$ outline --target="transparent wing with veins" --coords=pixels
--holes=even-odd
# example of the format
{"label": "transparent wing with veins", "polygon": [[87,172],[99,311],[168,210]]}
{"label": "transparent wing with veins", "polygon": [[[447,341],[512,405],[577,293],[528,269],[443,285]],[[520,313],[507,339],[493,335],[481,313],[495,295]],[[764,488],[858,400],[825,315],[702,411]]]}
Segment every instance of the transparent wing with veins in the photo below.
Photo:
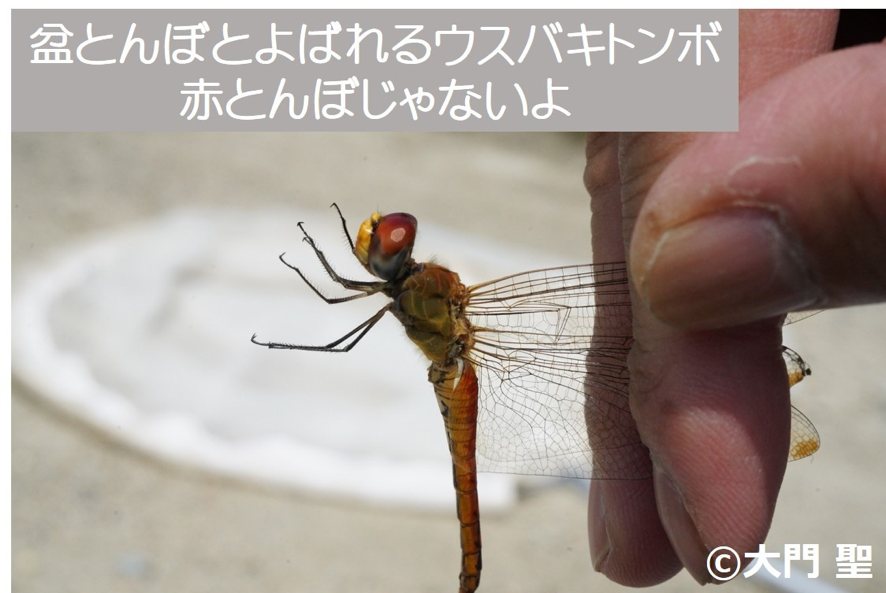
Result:
{"label": "transparent wing with veins", "polygon": [[[474,330],[474,343],[465,356],[476,366],[481,389],[476,451],[479,470],[486,471],[603,479],[643,479],[652,474],[648,454],[641,443],[629,410],[627,356],[632,343],[630,299],[625,263],[572,266],[531,271],[469,287],[465,312]],[[799,460],[818,449],[818,434],[805,416],[793,408],[790,458]],[[792,385],[808,374],[808,366],[795,352],[785,348],[785,359]],[[788,324],[811,314],[803,313],[789,315]]]}

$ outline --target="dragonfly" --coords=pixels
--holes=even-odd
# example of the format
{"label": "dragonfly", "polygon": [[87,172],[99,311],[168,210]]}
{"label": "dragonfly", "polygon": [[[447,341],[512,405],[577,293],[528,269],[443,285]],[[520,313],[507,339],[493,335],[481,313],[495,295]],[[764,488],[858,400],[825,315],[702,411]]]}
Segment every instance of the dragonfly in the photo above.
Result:
{"label": "dragonfly", "polygon": [[[252,343],[273,349],[331,352],[349,352],[388,312],[394,316],[430,362],[428,373],[443,420],[451,458],[461,541],[460,593],[473,593],[478,588],[482,566],[477,471],[485,471],[599,479],[647,479],[652,474],[647,450],[642,446],[629,409],[627,357],[632,345],[631,312],[627,265],[623,262],[586,264],[529,271],[466,287],[456,273],[434,262],[417,263],[412,257],[418,220],[408,213],[373,214],[360,225],[355,242],[339,207],[333,203],[354,256],[376,280],[354,280],[340,276],[300,222],[303,237],[333,281],[351,293],[346,296],[328,298],[298,269],[279,256],[327,304],[339,304],[381,293],[390,299],[377,313],[341,337],[323,346],[258,340],[253,334]],[[790,460],[812,455],[821,445],[816,429],[806,416],[792,406]],[[795,351],[782,347],[791,386],[811,373],[809,366]],[[815,312],[790,313],[785,323],[799,321]]]}

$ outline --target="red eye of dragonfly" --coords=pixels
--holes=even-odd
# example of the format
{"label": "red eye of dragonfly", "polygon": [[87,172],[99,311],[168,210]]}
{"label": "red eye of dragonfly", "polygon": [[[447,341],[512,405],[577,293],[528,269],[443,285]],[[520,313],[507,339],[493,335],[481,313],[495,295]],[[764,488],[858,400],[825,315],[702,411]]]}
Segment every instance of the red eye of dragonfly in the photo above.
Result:
{"label": "red eye of dragonfly", "polygon": [[416,235],[417,221],[412,215],[404,213],[395,213],[380,217],[371,238],[368,253],[368,266],[374,275],[384,280],[392,280],[399,275],[405,263],[409,260]]}

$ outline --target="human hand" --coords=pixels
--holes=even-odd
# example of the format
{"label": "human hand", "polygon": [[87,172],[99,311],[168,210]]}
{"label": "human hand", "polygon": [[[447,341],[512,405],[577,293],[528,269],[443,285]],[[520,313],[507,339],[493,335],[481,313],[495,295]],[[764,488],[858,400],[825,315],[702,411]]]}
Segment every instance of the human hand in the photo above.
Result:
{"label": "human hand", "polygon": [[593,483],[589,508],[592,559],[596,568],[617,582],[639,586],[662,582],[684,567],[700,582],[710,581],[705,564],[708,551],[724,543],[743,555],[765,540],[786,464],[790,425],[789,391],[780,352],[779,316],[789,310],[831,307],[886,300],[886,45],[868,45],[829,54],[838,17],[834,11],[741,11],[740,132],[716,134],[593,134],[589,136],[586,181],[592,196],[595,261],[621,261],[628,244],[634,294],[634,348],[631,354],[631,409],[653,462],[653,481]]}

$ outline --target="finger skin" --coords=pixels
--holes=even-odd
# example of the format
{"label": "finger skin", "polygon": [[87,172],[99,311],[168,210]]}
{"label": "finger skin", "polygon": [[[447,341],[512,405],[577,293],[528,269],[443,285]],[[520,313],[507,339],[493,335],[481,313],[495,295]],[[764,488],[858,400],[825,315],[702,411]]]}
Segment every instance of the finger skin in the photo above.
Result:
{"label": "finger skin", "polygon": [[681,562],[697,581],[709,581],[705,566],[707,552],[720,545],[730,545],[743,556],[766,538],[787,461],[790,429],[790,404],[786,372],[780,356],[781,332],[774,321],[714,332],[679,332],[675,330],[648,328],[643,332],[644,340],[632,351],[630,363],[632,386],[631,409],[644,443],[649,449],[655,468],[655,491],[661,520]]}
{"label": "finger skin", "polygon": [[[658,515],[652,479],[644,480],[592,480],[589,498],[588,523],[591,559],[595,569],[614,581],[627,586],[648,586],[663,582],[678,572],[682,566],[668,539]],[[618,164],[618,133],[589,134],[587,149],[586,186],[592,198],[592,246],[595,263],[624,261],[625,247],[622,231],[622,210]],[[637,443],[638,457],[649,456],[644,447]]]}
{"label": "finger skin", "polygon": [[794,68],[819,55],[831,50],[837,30],[838,10],[740,10],[739,15],[739,49],[740,53],[739,76],[739,94],[741,99],[755,91],[774,78]]}
{"label": "finger skin", "polygon": [[[771,82],[740,104],[740,133],[701,136],[673,160],[649,192],[630,247],[632,272],[647,305],[663,321],[685,327],[721,327],[777,315],[791,308],[828,308],[886,300],[886,79],[886,44],[871,44],[824,55]],[[745,216],[758,211],[759,227],[707,234],[703,230],[708,222],[725,229],[724,219]],[[767,254],[749,261],[746,250],[757,244],[765,224],[774,238]],[[693,253],[718,253],[717,261],[699,265],[686,263]],[[717,289],[733,298],[716,298]]]}

